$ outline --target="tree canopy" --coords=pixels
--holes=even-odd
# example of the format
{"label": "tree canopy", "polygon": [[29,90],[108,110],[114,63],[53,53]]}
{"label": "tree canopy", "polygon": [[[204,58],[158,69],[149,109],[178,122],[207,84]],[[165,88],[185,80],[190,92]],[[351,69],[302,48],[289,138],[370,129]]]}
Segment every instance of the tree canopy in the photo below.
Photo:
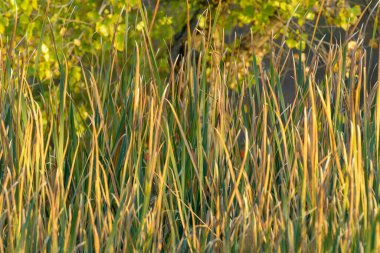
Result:
{"label": "tree canopy", "polygon": [[[344,0],[328,0],[324,1],[312,0],[288,0],[284,1],[274,0],[197,0],[193,1],[171,0],[108,0],[104,1],[96,0],[83,1],[79,0],[50,0],[46,1],[30,0],[5,0],[0,2],[0,32],[2,43],[7,45],[9,51],[16,55],[25,55],[28,60],[32,62],[33,68],[28,69],[29,74],[42,82],[55,78],[59,75],[57,57],[65,56],[70,70],[70,82],[80,82],[81,76],[81,69],[79,63],[93,62],[107,54],[106,50],[117,54],[127,63],[131,61],[130,54],[134,46],[135,41],[139,41],[145,31],[153,43],[154,48],[162,59],[159,66],[161,71],[168,71],[167,55],[168,44],[184,43],[185,39],[174,41],[175,36],[187,25],[187,13],[196,20],[196,24],[201,28],[208,27],[212,21],[207,19],[203,10],[208,10],[213,19],[218,13],[218,21],[214,24],[220,35],[223,28],[225,36],[234,36],[234,32],[241,30],[248,31],[254,35],[256,50],[261,51],[272,34],[286,34],[286,45],[290,48],[297,47],[300,41],[306,40],[309,35],[300,29],[286,29],[289,20],[300,28],[315,21],[319,13],[325,17],[328,23],[346,30],[356,21],[361,12],[360,6]],[[59,45],[63,48],[63,52],[56,52],[54,45]],[[250,37],[249,33],[245,32],[241,37]]]}

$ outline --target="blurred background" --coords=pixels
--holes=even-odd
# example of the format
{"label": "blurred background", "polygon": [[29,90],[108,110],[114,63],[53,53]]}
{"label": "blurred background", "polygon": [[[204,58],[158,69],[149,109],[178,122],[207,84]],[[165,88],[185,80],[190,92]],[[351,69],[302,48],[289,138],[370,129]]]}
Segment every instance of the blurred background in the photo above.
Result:
{"label": "blurred background", "polygon": [[[44,94],[55,87],[51,86],[58,83],[59,73],[57,58],[64,56],[67,61],[70,74],[69,81],[73,88],[72,93],[80,96],[83,85],[81,66],[90,70],[96,68],[100,69],[116,55],[115,70],[118,74],[128,70],[132,63],[132,56],[136,41],[140,44],[144,43],[142,30],[146,31],[153,45],[160,75],[165,78],[171,70],[170,64],[184,56],[188,37],[188,27],[191,34],[194,51],[201,46],[201,34],[206,34],[213,27],[212,37],[214,50],[224,52],[219,57],[227,64],[232,64],[239,72],[238,79],[230,82],[232,90],[239,86],[239,80],[251,70],[253,53],[264,67],[271,57],[268,52],[285,55],[279,58],[284,67],[283,82],[289,91],[285,95],[291,101],[292,94],[291,85],[293,77],[289,74],[293,69],[292,57],[286,57],[289,53],[300,56],[305,61],[311,61],[315,46],[322,48],[318,53],[321,60],[325,58],[322,52],[335,44],[361,41],[366,50],[372,50],[369,71],[371,80],[377,80],[377,72],[373,71],[378,60],[378,50],[373,50],[378,47],[378,10],[375,1],[353,0],[288,0],[284,1],[272,0],[148,0],[86,0],[61,0],[49,1],[27,0],[6,0],[0,2],[0,36],[3,50],[7,50],[7,56],[25,58],[28,63],[27,75],[30,85],[46,83],[32,91]],[[147,20],[148,27],[144,27],[143,14]],[[318,73],[323,76],[323,64],[319,64],[322,68]],[[108,70],[104,69],[101,73],[107,74]]]}

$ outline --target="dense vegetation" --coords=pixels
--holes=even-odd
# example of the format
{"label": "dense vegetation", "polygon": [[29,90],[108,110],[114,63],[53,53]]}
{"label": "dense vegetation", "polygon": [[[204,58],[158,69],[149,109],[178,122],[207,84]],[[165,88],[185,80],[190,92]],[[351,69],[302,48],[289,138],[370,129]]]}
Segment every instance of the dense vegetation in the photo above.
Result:
{"label": "dense vegetation", "polygon": [[[3,36],[17,52],[31,55],[29,73],[42,81],[47,81],[51,78],[59,78],[59,68],[55,55],[56,46],[59,55],[63,54],[67,57],[70,73],[70,81],[80,83],[81,70],[77,63],[81,60],[89,64],[101,52],[108,52],[114,48],[120,56],[127,56],[119,60],[128,60],[134,46],[134,42],[142,39],[141,31],[145,28],[156,49],[160,49],[159,57],[163,59],[167,52],[166,45],[186,24],[187,14],[187,8],[186,1],[171,1],[167,0],[155,1],[144,1],[146,5],[141,6],[139,0],[109,0],[105,1],[95,0],[86,1],[76,0],[56,0],[52,1],[22,0],[6,0],[0,2],[0,32]],[[220,10],[223,14],[218,20],[217,26],[224,29],[226,34],[230,34],[238,26],[248,26],[257,38],[261,38],[263,42],[267,42],[270,37],[268,31],[288,33],[287,46],[296,47],[298,39],[307,37],[306,33],[298,31],[291,33],[283,27],[292,16],[301,25],[316,18],[318,11],[322,11],[330,23],[347,30],[356,20],[360,14],[360,5],[340,0],[336,1],[327,1],[322,7],[317,0],[300,1],[296,0],[279,1],[275,0],[225,0],[220,2]],[[201,14],[208,8],[211,12],[215,12],[219,1],[197,0],[189,2],[189,16],[197,15],[196,19],[199,28],[203,28],[209,24]],[[167,72],[169,68],[166,60],[158,62],[160,69]],[[142,20],[140,15],[149,16],[149,20]],[[216,31],[213,36],[218,36]]]}
{"label": "dense vegetation", "polygon": [[[38,251],[61,252],[182,251],[186,252],[247,251],[290,252],[299,251],[380,252],[380,233],[380,88],[378,3],[360,6],[353,1],[336,0],[314,1],[241,0],[211,1],[78,1],[6,0],[0,4],[0,252]],[[342,31],[342,37],[323,34],[332,28]],[[285,69],[291,69],[291,84],[284,85]],[[286,96],[290,85],[294,94],[290,100]]]}

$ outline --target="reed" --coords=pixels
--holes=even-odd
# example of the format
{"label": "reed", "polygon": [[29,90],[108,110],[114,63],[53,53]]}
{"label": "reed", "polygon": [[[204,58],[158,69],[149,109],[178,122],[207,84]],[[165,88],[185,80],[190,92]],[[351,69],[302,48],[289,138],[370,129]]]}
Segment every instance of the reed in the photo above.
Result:
{"label": "reed", "polygon": [[[322,83],[315,80],[319,56],[310,64],[294,59],[295,99],[290,105],[285,102],[281,79],[282,68],[275,57],[267,70],[253,58],[247,75],[237,79],[238,73],[223,59],[224,47],[215,48],[212,36],[204,31],[198,60],[189,55],[171,67],[173,71],[164,78],[159,74],[156,56],[147,30],[143,30],[143,40],[134,44],[130,69],[124,69],[115,53],[103,54],[100,63],[95,61],[92,66],[82,66],[83,99],[87,100],[84,112],[72,95],[73,85],[68,81],[70,74],[63,54],[56,53],[61,72],[58,88],[52,84],[48,97],[40,97],[27,81],[28,55],[16,54],[2,40],[0,51],[0,174],[1,178],[0,201],[0,252],[28,251],[81,252],[161,251],[220,252],[272,251],[282,252],[339,251],[380,252],[379,172],[380,162],[380,84],[370,87],[367,82],[366,54],[358,40],[354,53],[358,57],[346,66],[348,41],[329,48],[326,72]],[[233,82],[239,84],[240,93],[233,97],[228,87]],[[149,26],[141,7],[145,29]]]}

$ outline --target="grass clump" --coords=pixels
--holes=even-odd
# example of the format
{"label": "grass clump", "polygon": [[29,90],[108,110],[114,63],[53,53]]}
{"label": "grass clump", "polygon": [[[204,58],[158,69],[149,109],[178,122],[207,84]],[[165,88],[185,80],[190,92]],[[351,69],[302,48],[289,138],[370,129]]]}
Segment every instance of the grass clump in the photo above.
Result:
{"label": "grass clump", "polygon": [[[83,95],[87,110],[79,110],[78,103],[71,95],[70,72],[58,48],[57,58],[60,68],[60,79],[56,86],[50,83],[48,96],[40,97],[36,91],[41,84],[31,86],[26,75],[29,65],[27,55],[12,53],[2,42],[0,53],[0,147],[0,251],[105,252],[118,251],[269,251],[287,252],[302,251],[357,251],[376,252],[380,250],[379,174],[380,158],[380,91],[378,82],[373,86],[368,85],[366,54],[359,40],[353,50],[357,57],[348,64],[347,42],[330,46],[325,57],[326,70],[322,82],[317,82],[315,76],[321,61],[317,53],[310,63],[295,59],[293,69],[295,97],[291,103],[286,102],[281,84],[282,67],[274,57],[267,70],[253,60],[247,75],[237,80],[237,73],[223,61],[224,48],[213,48],[212,36],[203,36],[198,59],[190,53],[176,64],[165,80],[159,75],[154,52],[146,30],[141,41],[133,47],[132,67],[125,70],[112,53],[100,63],[82,67]],[[240,82],[240,94],[231,95],[230,82]]]}

